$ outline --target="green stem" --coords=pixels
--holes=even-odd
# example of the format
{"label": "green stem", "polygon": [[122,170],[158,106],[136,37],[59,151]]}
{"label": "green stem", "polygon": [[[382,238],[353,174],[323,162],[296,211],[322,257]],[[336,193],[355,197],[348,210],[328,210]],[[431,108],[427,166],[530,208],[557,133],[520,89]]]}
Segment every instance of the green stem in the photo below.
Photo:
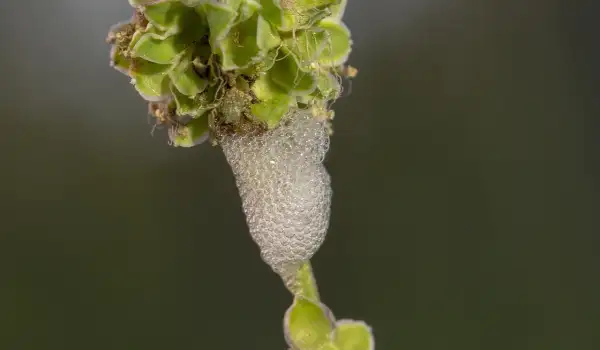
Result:
{"label": "green stem", "polygon": [[317,285],[312,271],[312,267],[309,260],[305,262],[305,263],[301,265],[296,274],[296,289],[293,293],[297,296],[301,296],[305,298],[314,302],[319,302],[320,300]]}

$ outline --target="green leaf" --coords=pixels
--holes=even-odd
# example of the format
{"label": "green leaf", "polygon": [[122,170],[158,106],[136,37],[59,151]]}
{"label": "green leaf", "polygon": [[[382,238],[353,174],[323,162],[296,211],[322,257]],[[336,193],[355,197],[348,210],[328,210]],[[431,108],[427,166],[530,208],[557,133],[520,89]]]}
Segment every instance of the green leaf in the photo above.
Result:
{"label": "green leaf", "polygon": [[293,8],[297,11],[307,11],[311,10],[315,8],[321,8],[340,3],[340,0],[297,0],[293,1]]}
{"label": "green leaf", "polygon": [[293,31],[301,29],[305,29],[313,26],[318,21],[326,17],[331,15],[330,5],[334,4],[338,4],[340,0],[296,0],[283,3],[281,6],[283,10],[283,22],[279,29],[283,31]]}
{"label": "green leaf", "polygon": [[197,118],[203,116],[207,111],[211,110],[214,106],[205,105],[201,99],[197,98],[192,99],[182,94],[173,86],[171,89],[173,95],[176,103],[176,114],[180,116],[190,116],[193,118]]}
{"label": "green leaf", "polygon": [[333,330],[333,326],[325,306],[300,297],[296,297],[292,305],[287,311],[284,318],[284,327],[286,338],[291,347],[301,349],[317,349],[329,342],[330,336]]}
{"label": "green leaf", "polygon": [[158,101],[162,100],[168,96],[169,90],[168,88],[169,84],[169,80],[167,75],[162,76],[158,75],[139,75],[134,78],[135,85],[136,89],[140,94],[143,98],[149,101]]}
{"label": "green leaf", "polygon": [[110,65],[117,70],[126,75],[129,75],[129,70],[132,64],[131,58],[125,56],[117,46],[113,45],[111,49],[110,56]]}
{"label": "green leaf", "polygon": [[338,321],[334,332],[333,341],[340,350],[373,350],[375,347],[373,335],[370,327],[361,321],[345,320]]}
{"label": "green leaf", "polygon": [[192,147],[204,142],[208,137],[209,124],[208,121],[208,115],[200,118],[194,119],[184,126],[173,127],[168,134],[174,147]]}
{"label": "green leaf", "polygon": [[208,24],[210,31],[210,44],[213,48],[217,47],[219,42],[228,35],[229,32],[234,23],[237,14],[235,10],[225,4],[217,3],[208,3],[203,6],[196,8],[197,11],[205,11]]}
{"label": "green leaf", "polygon": [[269,75],[263,73],[254,83],[251,88],[254,94],[260,102],[251,106],[251,111],[254,116],[261,121],[265,122],[269,128],[275,128],[283,117],[295,103],[295,99],[275,85],[268,76]]}
{"label": "green leaf", "polygon": [[187,55],[182,56],[180,60],[169,73],[172,82],[179,92],[187,96],[192,97],[200,93],[205,90],[208,84],[208,80],[202,79],[196,72],[192,60],[192,51],[189,51]]}
{"label": "green leaf", "polygon": [[245,74],[251,76],[262,73],[266,72],[271,69],[274,64],[277,57],[277,50],[270,50],[266,55],[266,56],[256,63],[246,68],[240,69],[240,74]]}
{"label": "green leaf", "polygon": [[341,20],[345,12],[345,9],[347,5],[347,0],[342,0],[336,5],[332,5],[330,8],[332,13],[331,16],[332,17],[338,20]]}
{"label": "green leaf", "polygon": [[301,70],[292,54],[287,53],[282,49],[275,63],[268,73],[271,81],[284,91],[294,96],[311,94],[316,86],[316,79],[310,74]]}
{"label": "green leaf", "polygon": [[257,31],[256,35],[258,48],[263,52],[270,50],[276,47],[281,43],[281,39],[279,35],[263,17],[259,15],[257,22]]}
{"label": "green leaf", "polygon": [[352,42],[349,29],[342,23],[330,18],[327,18],[318,23],[318,27],[326,31],[328,36],[327,43],[323,51],[320,56],[319,61],[321,64],[329,67],[333,67],[341,65],[345,63],[351,51]]}
{"label": "green leaf", "polygon": [[282,26],[283,20],[283,11],[280,5],[279,0],[259,0],[262,7],[261,14],[266,20],[278,28]]}
{"label": "green leaf", "polygon": [[179,40],[183,43],[190,43],[201,38],[208,33],[208,25],[206,22],[205,16],[198,13],[191,7],[186,6],[177,1],[169,1],[167,2],[161,2],[145,7],[145,15],[148,19],[150,23],[146,31],[161,35],[164,38],[175,34],[179,34]]}
{"label": "green leaf", "polygon": [[340,95],[341,90],[341,86],[339,80],[332,74],[327,71],[321,71],[317,78],[317,86],[319,94],[322,99],[328,100],[337,99]]}
{"label": "green leaf", "polygon": [[284,45],[293,55],[301,69],[305,71],[309,71],[313,69],[313,64],[318,61],[328,42],[328,36],[326,32],[322,30],[317,30],[311,29],[309,30],[302,30],[295,35],[284,40]]}
{"label": "green leaf", "polygon": [[290,107],[290,102],[291,98],[285,94],[280,96],[266,101],[251,105],[251,112],[254,117],[261,121],[266,123],[268,128],[271,129],[277,126],[285,114],[289,111]]}
{"label": "green leaf", "polygon": [[168,31],[171,33],[175,33],[181,31],[180,24],[181,19],[188,11],[194,11],[179,2],[175,1],[170,1],[168,2],[161,2],[145,6],[143,12],[148,21],[158,28],[163,31]]}
{"label": "green leaf", "polygon": [[234,10],[237,11],[242,3],[247,0],[218,0],[218,2],[222,3],[229,6],[230,7]]}
{"label": "green leaf", "polygon": [[145,34],[143,31],[136,31],[132,36],[129,44],[128,47],[130,53],[138,42],[141,37]]}
{"label": "green leaf", "polygon": [[137,91],[148,101],[160,101],[167,97],[170,93],[168,71],[171,67],[167,65],[162,65],[146,61],[139,59],[137,59],[132,61],[130,72]]}
{"label": "green leaf", "polygon": [[137,74],[150,75],[166,75],[169,70],[172,69],[170,65],[159,64],[143,60],[144,59],[133,59],[131,68],[132,74],[139,75]]}
{"label": "green leaf", "polygon": [[132,56],[135,57],[142,58],[148,61],[160,64],[169,64],[184,50],[186,45],[181,42],[175,35],[162,39],[159,35],[152,33],[146,33],[136,43],[131,52]]}
{"label": "green leaf", "polygon": [[219,46],[222,58],[222,69],[226,71],[248,67],[252,63],[257,62],[260,58],[261,51],[258,45],[257,38],[258,16],[255,16],[250,19],[236,25],[231,28],[228,35],[220,41]]}
{"label": "green leaf", "polygon": [[263,74],[256,80],[252,86],[252,90],[257,98],[262,101],[271,99],[276,98],[282,95],[287,95],[284,90],[283,90],[273,83],[270,77],[269,79],[268,74]]}
{"label": "green leaf", "polygon": [[274,84],[271,81],[266,74],[264,74],[256,80],[251,88],[254,94],[261,102],[258,103],[251,106],[251,112],[253,116],[267,124],[268,128],[273,128],[277,126],[282,118],[289,110],[293,102],[293,98],[285,93]]}
{"label": "green leaf", "polygon": [[256,12],[260,10],[260,4],[258,3],[254,0],[244,0],[241,4],[238,11],[239,15],[236,21],[238,23],[245,21],[252,17]]}

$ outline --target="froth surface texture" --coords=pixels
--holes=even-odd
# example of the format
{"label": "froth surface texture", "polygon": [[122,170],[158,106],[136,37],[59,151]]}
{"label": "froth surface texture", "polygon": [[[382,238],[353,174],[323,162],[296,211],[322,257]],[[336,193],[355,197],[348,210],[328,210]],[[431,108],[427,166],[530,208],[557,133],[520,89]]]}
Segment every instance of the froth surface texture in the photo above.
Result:
{"label": "froth surface texture", "polygon": [[311,258],[324,241],[329,222],[331,197],[330,177],[322,163],[329,146],[329,136],[323,123],[315,119],[309,111],[292,111],[282,122],[280,126],[261,135],[227,136],[221,141],[221,145],[234,174],[251,236],[260,249],[263,260],[279,273],[284,274],[286,269]]}

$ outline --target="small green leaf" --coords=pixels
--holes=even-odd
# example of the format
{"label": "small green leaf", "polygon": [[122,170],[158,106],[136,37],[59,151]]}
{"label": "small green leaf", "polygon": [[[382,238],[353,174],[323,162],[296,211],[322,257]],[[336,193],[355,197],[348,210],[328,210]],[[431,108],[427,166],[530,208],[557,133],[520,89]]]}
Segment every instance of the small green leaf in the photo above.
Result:
{"label": "small green leaf", "polygon": [[129,70],[132,64],[131,58],[125,56],[117,46],[113,45],[111,49],[110,56],[110,65],[117,70],[126,75],[129,75]]}
{"label": "small green leaf", "polygon": [[143,74],[144,75],[166,75],[169,70],[172,69],[170,65],[159,64],[150,62],[139,58],[132,60],[131,71],[133,75]]}
{"label": "small green leaf", "polygon": [[334,337],[333,341],[340,350],[373,350],[375,346],[371,328],[362,321],[341,320],[337,322],[334,332]]}
{"label": "small green leaf", "polygon": [[218,46],[218,42],[227,36],[232,26],[237,15],[235,10],[225,4],[211,2],[206,4],[203,6],[196,8],[196,11],[205,11],[207,20],[210,30],[210,45],[214,48]]}
{"label": "small green leaf", "polygon": [[334,4],[338,4],[341,0],[296,0],[287,2],[281,5],[283,12],[283,24],[278,28],[283,31],[293,31],[312,27],[315,23],[324,18],[331,15],[330,5]]}
{"label": "small green leaf", "polygon": [[337,99],[340,95],[341,90],[341,86],[339,80],[332,74],[327,71],[321,71],[317,78],[317,86],[319,94],[322,99],[329,100]]}
{"label": "small green leaf", "polygon": [[208,121],[208,115],[200,118],[194,119],[184,126],[177,126],[172,128],[168,134],[174,147],[192,147],[204,142],[208,137],[209,124]]}
{"label": "small green leaf", "polygon": [[271,23],[278,28],[282,25],[283,21],[283,11],[280,5],[280,0],[259,0],[262,7],[261,14],[267,21]]}
{"label": "small green leaf", "polygon": [[219,46],[222,58],[222,69],[226,71],[248,67],[252,63],[257,62],[260,58],[260,49],[257,42],[257,38],[258,16],[255,16],[244,22],[238,24],[232,27],[228,35],[220,41]]}
{"label": "small green leaf", "polygon": [[171,33],[176,33],[181,30],[180,25],[181,18],[185,15],[186,12],[192,11],[190,8],[177,1],[170,1],[166,2],[161,2],[145,6],[143,10],[145,16],[147,20],[162,31],[168,31]]}
{"label": "small green leaf", "polygon": [[276,98],[282,95],[286,95],[285,91],[284,91],[274,84],[268,76],[268,73],[266,74],[263,73],[254,83],[252,86],[252,90],[257,98],[262,101],[271,99]]}
{"label": "small green leaf", "polygon": [[131,53],[133,57],[143,58],[148,61],[160,64],[169,64],[185,49],[185,45],[179,41],[177,36],[170,36],[162,40],[159,35],[152,33],[146,33],[138,40]]}
{"label": "small green leaf", "polygon": [[259,103],[251,106],[251,111],[254,116],[261,121],[265,122],[269,128],[273,128],[277,126],[284,115],[288,112],[294,101],[294,99],[279,88],[269,79],[268,75],[263,73],[254,83],[251,88],[254,94],[260,101]]}
{"label": "small green leaf", "polygon": [[212,85],[208,84],[210,85],[200,94],[194,97],[195,103],[204,108],[212,109],[218,106],[218,102],[215,101],[217,94],[219,91],[219,85]]}
{"label": "small green leaf", "polygon": [[284,327],[286,338],[291,347],[301,349],[317,349],[329,342],[333,327],[332,323],[329,317],[328,312],[322,304],[318,304],[301,297],[296,297],[292,305],[287,311],[284,318]]}
{"label": "small green leaf", "polygon": [[316,79],[310,74],[301,70],[292,54],[287,53],[282,49],[275,63],[268,73],[271,80],[280,88],[284,91],[294,96],[310,94],[316,88]]}
{"label": "small green leaf", "polygon": [[169,80],[167,75],[162,76],[158,75],[153,75],[149,76],[145,75],[139,75],[134,78],[135,87],[140,94],[143,98],[149,101],[158,101],[162,100],[168,96],[169,90],[168,88],[169,84]]}
{"label": "small green leaf", "polygon": [[272,50],[267,53],[265,57],[256,63],[240,70],[240,74],[245,74],[249,76],[254,76],[254,75],[266,72],[271,69],[274,64],[277,57],[277,50]]}
{"label": "small green leaf", "polygon": [[206,80],[201,78],[196,72],[193,64],[191,60],[192,56],[192,52],[190,50],[186,55],[182,56],[180,60],[169,73],[171,80],[178,91],[187,96],[192,97],[200,93],[205,90],[209,82]]}
{"label": "small green leaf", "polygon": [[200,13],[196,11],[192,8],[188,8],[188,9],[180,18],[178,27],[181,28],[180,36],[182,41],[190,44],[201,40],[209,34],[209,27],[206,16],[205,14],[200,15]]}
{"label": "small green leaf", "polygon": [[281,39],[279,35],[263,17],[259,15],[257,22],[257,31],[256,35],[257,41],[258,46],[261,51],[265,52],[272,49],[276,47],[281,43]]}
{"label": "small green leaf", "polygon": [[218,0],[217,2],[223,3],[223,4],[227,5],[233,9],[233,10],[238,11],[239,8],[242,3],[246,1],[247,0]]}
{"label": "small green leaf", "polygon": [[260,10],[260,4],[253,0],[244,0],[241,4],[238,11],[239,15],[235,23],[239,23],[247,20],[253,16],[256,12]]}
{"label": "small green leaf", "polygon": [[327,18],[318,23],[318,27],[326,31],[328,35],[327,44],[324,50],[320,55],[319,62],[324,65],[329,67],[333,67],[341,65],[345,63],[351,51],[352,42],[348,28],[342,23],[330,18]]}
{"label": "small green leaf", "polygon": [[266,123],[268,128],[271,129],[277,126],[285,114],[289,111],[290,107],[290,102],[291,98],[286,95],[282,95],[279,97],[275,98],[252,105],[251,108],[252,115],[261,121]]}
{"label": "small green leaf", "polygon": [[138,42],[140,38],[144,35],[144,32],[142,31],[136,31],[132,36],[129,44],[128,47],[130,53]]}
{"label": "small green leaf", "polygon": [[162,65],[146,61],[139,59],[137,59],[132,61],[130,68],[130,75],[133,79],[133,82],[138,92],[148,101],[159,101],[167,97],[170,94],[169,85],[168,71],[171,67],[167,65]]}
{"label": "small green leaf", "polygon": [[332,17],[338,20],[341,20],[345,12],[345,9],[347,5],[347,0],[342,0],[336,5],[332,5],[330,8],[332,13],[331,16]]}
{"label": "small green leaf", "polygon": [[192,7],[185,6],[177,1],[170,0],[165,2],[159,2],[146,7],[145,10],[145,16],[149,19],[149,23],[144,32],[157,34],[162,40],[173,35],[177,35],[178,41],[184,44],[190,44],[194,41],[201,39],[204,35],[208,34],[208,26],[204,14],[197,13]]}
{"label": "small green leaf", "polygon": [[326,32],[322,30],[309,29],[311,30],[302,30],[295,35],[284,40],[284,45],[293,55],[301,69],[305,71],[309,71],[313,69],[313,64],[318,61],[328,42],[328,36]]}
{"label": "small green leaf", "polygon": [[204,105],[200,99],[196,98],[190,98],[182,94],[174,87],[172,87],[171,90],[175,100],[176,104],[176,114],[180,116],[190,116],[193,118],[197,118],[202,116],[208,111],[212,109],[212,106]]}

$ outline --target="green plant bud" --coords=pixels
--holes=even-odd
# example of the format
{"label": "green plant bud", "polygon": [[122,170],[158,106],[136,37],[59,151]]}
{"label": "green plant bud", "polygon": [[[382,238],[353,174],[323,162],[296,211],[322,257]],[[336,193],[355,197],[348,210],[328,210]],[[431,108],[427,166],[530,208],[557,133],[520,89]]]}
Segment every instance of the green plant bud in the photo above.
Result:
{"label": "green plant bud", "polygon": [[[148,101],[174,101],[175,120],[183,121],[182,115],[197,118],[212,110],[210,128],[217,142],[223,134],[253,132],[262,128],[275,129],[291,108],[312,108],[317,105],[322,110],[341,95],[340,66],[344,65],[351,50],[350,33],[341,20],[347,1],[332,0],[130,0],[130,4],[137,10],[130,22],[111,28],[111,65],[116,69],[129,75],[141,96]],[[208,87],[215,87],[214,96],[208,99],[205,92]],[[244,123],[255,123],[256,127],[244,127]]]}
{"label": "green plant bud", "polygon": [[361,321],[345,320],[340,320],[336,322],[336,327],[333,334],[333,342],[339,350],[372,350],[375,348],[375,344],[371,329],[368,325]]}
{"label": "green plant bud", "polygon": [[296,349],[319,349],[327,343],[329,343],[332,332],[334,328],[333,317],[330,310],[326,306],[321,303],[312,301],[301,297],[296,297],[293,303],[284,315],[284,333],[289,345]]}

